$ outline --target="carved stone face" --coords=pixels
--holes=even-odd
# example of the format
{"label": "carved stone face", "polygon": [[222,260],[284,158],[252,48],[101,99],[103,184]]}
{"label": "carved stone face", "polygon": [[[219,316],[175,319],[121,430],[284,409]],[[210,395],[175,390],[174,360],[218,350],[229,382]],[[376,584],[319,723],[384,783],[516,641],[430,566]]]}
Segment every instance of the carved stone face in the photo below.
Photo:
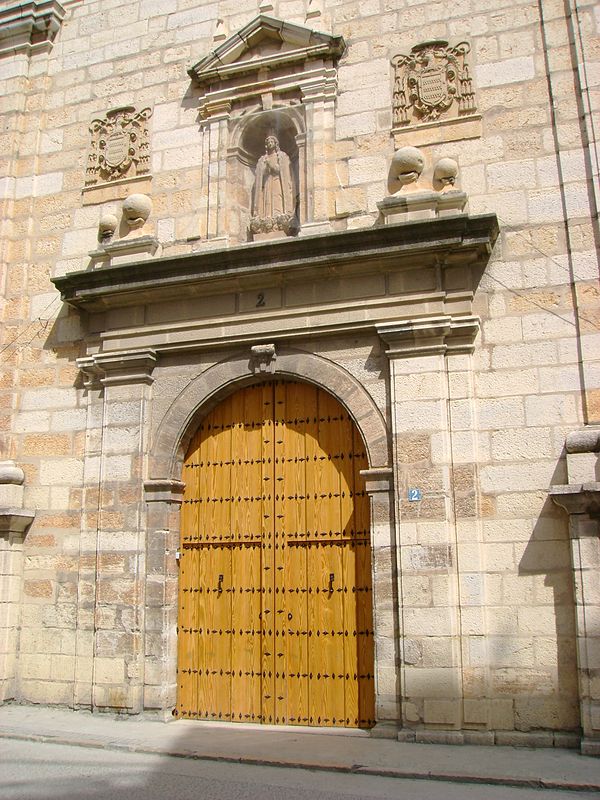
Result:
{"label": "carved stone face", "polygon": [[420,150],[414,147],[408,146],[397,150],[393,157],[391,168],[394,178],[400,183],[401,187],[417,181],[423,171],[425,164],[424,157]]}
{"label": "carved stone face", "polygon": [[268,135],[265,140],[265,144],[266,152],[270,153],[277,150],[279,142],[277,138],[272,135]]}
{"label": "carved stone face", "polygon": [[152,202],[148,196],[141,194],[133,194],[124,199],[122,208],[124,220],[128,227],[132,230],[143,227],[148,218],[152,209]]}

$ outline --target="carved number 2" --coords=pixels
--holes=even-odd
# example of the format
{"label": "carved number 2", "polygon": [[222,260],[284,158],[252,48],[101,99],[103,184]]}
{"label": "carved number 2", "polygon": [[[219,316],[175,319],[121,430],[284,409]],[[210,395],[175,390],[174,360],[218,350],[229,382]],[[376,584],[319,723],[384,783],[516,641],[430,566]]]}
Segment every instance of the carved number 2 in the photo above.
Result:
{"label": "carved number 2", "polygon": [[256,307],[261,307],[265,306],[265,298],[264,293],[258,293],[257,298]]}

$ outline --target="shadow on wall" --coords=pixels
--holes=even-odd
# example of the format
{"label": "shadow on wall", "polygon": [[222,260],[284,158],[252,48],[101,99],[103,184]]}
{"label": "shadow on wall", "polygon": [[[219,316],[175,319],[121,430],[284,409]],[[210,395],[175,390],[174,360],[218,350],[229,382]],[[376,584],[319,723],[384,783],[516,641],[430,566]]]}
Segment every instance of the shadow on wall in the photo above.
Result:
{"label": "shadow on wall", "polygon": [[519,633],[533,642],[530,668],[519,668],[523,683],[520,696],[514,699],[516,726],[522,730],[550,727],[557,731],[578,731],[580,724],[577,665],[574,590],[567,515],[549,497],[545,502],[518,564],[519,577],[534,576],[531,605],[521,604],[516,610]]}

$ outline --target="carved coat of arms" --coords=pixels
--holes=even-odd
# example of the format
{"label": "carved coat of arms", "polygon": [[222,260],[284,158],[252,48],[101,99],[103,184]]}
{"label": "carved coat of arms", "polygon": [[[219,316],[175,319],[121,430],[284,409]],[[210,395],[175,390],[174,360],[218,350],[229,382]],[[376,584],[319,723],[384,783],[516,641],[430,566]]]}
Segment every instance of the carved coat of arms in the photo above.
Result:
{"label": "carved coat of arms", "polygon": [[426,122],[436,120],[448,113],[460,116],[476,111],[472,82],[466,57],[470,51],[470,47],[466,41],[450,47],[447,41],[436,40],[417,45],[412,48],[409,55],[398,54],[392,61],[395,70],[394,93],[394,126],[401,126],[409,124],[411,120],[411,111],[415,122]]}
{"label": "carved coat of arms", "polygon": [[99,182],[115,180],[130,175],[139,175],[149,172],[149,155],[148,120],[152,113],[150,107],[137,111],[133,105],[109,110],[105,117],[94,119],[90,125],[91,143],[86,174],[86,185],[90,186]]}

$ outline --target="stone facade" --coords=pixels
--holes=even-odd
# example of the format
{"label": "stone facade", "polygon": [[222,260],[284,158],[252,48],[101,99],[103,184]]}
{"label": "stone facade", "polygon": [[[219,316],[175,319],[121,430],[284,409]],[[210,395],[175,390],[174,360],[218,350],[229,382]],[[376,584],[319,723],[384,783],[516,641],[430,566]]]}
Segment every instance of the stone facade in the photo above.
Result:
{"label": "stone facade", "polygon": [[[181,1],[168,10],[157,0],[9,4],[0,14],[0,110],[3,116],[0,175],[0,478],[0,700],[171,715],[175,695],[178,538],[182,455],[202,416],[236,386],[277,375],[323,385],[349,410],[366,444],[373,555],[377,733],[429,741],[562,745],[600,753],[599,545],[600,301],[597,248],[598,160],[592,118],[598,111],[599,16],[592,2],[521,2],[456,4],[390,0],[258,3]],[[273,130],[289,158],[297,189],[298,231],[275,241],[249,242],[252,185],[267,133]],[[398,66],[411,51],[423,62],[411,67],[417,100],[398,124]],[[460,54],[460,76],[425,60],[423,42]],[[418,148],[423,160],[416,181],[398,182],[404,148]],[[448,93],[459,79],[468,105],[450,104]],[[139,122],[113,129],[125,111]]]}

